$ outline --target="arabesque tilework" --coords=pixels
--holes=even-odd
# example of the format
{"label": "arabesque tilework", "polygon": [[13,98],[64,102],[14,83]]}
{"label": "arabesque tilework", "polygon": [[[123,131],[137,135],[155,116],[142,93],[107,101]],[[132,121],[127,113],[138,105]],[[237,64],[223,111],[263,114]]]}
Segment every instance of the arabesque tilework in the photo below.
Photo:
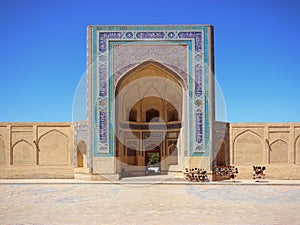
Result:
{"label": "arabesque tilework", "polygon": [[211,62],[209,59],[212,46],[210,42],[209,30],[211,26],[204,25],[186,26],[181,26],[92,26],[91,36],[92,40],[92,53],[93,71],[91,76],[93,87],[93,93],[90,93],[90,100],[92,113],[89,119],[91,125],[95,127],[93,134],[94,143],[93,147],[95,156],[113,156],[114,152],[114,135],[113,131],[114,117],[114,112],[113,108],[114,100],[114,89],[118,80],[127,72],[139,64],[148,60],[152,60],[157,61],[175,72],[185,80],[189,95],[188,105],[189,119],[189,151],[190,156],[209,155],[210,143],[211,121],[213,118],[213,110],[208,109],[214,104],[210,95],[211,81],[209,77],[212,71]]}

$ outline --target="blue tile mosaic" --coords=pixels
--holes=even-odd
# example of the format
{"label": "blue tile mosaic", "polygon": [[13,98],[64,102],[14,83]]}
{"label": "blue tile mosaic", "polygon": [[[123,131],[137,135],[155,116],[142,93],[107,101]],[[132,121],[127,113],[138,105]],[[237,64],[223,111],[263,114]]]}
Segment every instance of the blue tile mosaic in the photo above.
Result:
{"label": "blue tile mosaic", "polygon": [[[138,62],[130,62],[115,72],[113,66],[114,60],[113,54],[113,49],[109,45],[117,41],[119,45],[125,45],[134,44],[136,45],[151,41],[152,43],[169,40],[169,42],[164,44],[182,45],[187,43],[187,40],[193,44],[187,46],[191,52],[187,55],[188,66],[185,72],[179,67],[172,63],[165,64],[165,66],[171,69],[187,81],[190,96],[189,111],[189,115],[190,121],[189,125],[190,147],[190,155],[207,155],[209,147],[210,122],[208,105],[209,85],[208,76],[209,72],[208,49],[208,32],[206,26],[185,26],[172,26],[94,26],[92,33],[95,40],[93,46],[93,61],[96,61],[98,66],[94,66],[92,81],[98,80],[98,83],[93,82],[93,88],[98,94],[92,94],[93,98],[93,102],[97,105],[94,116],[99,117],[99,122],[95,125],[98,132],[94,132],[94,152],[95,156],[100,156],[104,154],[111,157],[114,153],[114,144],[113,123],[114,119],[112,106],[114,101],[114,82],[122,76],[128,70],[138,65]],[[97,50],[94,49],[97,45]]]}

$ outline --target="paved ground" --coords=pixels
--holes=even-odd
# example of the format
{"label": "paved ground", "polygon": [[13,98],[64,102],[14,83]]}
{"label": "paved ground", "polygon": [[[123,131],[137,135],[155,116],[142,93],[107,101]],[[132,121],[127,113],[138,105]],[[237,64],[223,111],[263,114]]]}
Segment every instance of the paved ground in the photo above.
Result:
{"label": "paved ground", "polygon": [[0,185],[0,224],[300,224],[300,185],[259,185],[242,182],[235,185],[220,184],[216,185],[159,184],[152,185],[140,184],[109,184],[98,182],[77,182],[65,180],[61,182],[57,180],[37,182],[37,179],[25,182],[20,181],[16,182],[1,180]]}

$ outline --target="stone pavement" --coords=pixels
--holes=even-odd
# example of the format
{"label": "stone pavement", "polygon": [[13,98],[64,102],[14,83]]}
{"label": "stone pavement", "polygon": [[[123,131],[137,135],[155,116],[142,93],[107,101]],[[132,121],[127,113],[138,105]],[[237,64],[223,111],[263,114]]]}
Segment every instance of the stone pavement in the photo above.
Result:
{"label": "stone pavement", "polygon": [[207,185],[201,185],[197,183],[185,183],[167,182],[160,184],[144,184],[125,181],[119,184],[113,184],[105,182],[96,182],[76,180],[0,180],[0,224],[300,224],[300,181],[288,181],[286,186],[284,181],[269,181],[258,183],[251,181],[239,181],[234,184],[229,182],[206,183]]}

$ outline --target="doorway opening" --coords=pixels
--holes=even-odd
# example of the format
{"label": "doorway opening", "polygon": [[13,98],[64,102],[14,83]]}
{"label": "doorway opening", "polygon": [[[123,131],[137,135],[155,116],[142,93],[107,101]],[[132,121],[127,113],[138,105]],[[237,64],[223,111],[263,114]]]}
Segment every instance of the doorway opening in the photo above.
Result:
{"label": "doorway opening", "polygon": [[86,163],[87,159],[87,155],[86,157],[87,153],[86,149],[87,147],[86,142],[85,142],[81,140],[77,145],[77,153],[76,151],[77,157],[77,167],[80,168],[86,167],[87,161]]}
{"label": "doorway opening", "polygon": [[118,172],[127,176],[141,176],[148,175],[167,174],[171,167],[175,168],[179,161],[177,157],[182,156],[179,139],[182,126],[183,108],[184,82],[180,76],[163,65],[154,61],[146,61],[125,74],[117,81],[115,92],[115,138],[115,155],[117,160],[116,169]]}
{"label": "doorway opening", "polygon": [[147,175],[156,175],[161,174],[161,165],[160,167],[161,161],[161,151],[159,146],[156,146],[156,147],[149,150],[146,150],[145,158],[146,172]]}

